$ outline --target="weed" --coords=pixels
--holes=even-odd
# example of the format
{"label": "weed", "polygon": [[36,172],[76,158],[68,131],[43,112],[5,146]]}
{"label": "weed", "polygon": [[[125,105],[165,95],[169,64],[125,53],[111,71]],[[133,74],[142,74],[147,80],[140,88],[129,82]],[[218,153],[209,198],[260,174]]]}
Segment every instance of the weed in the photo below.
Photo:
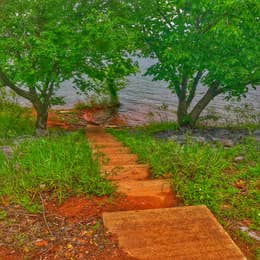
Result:
{"label": "weed", "polygon": [[7,216],[7,214],[5,210],[1,210],[0,213],[0,220],[4,220]]}
{"label": "weed", "polygon": [[107,97],[103,96],[104,97],[99,97],[95,95],[93,95],[87,98],[89,99],[85,102],[80,101],[74,105],[74,109],[76,110],[93,109],[98,109],[112,107],[114,106]]}

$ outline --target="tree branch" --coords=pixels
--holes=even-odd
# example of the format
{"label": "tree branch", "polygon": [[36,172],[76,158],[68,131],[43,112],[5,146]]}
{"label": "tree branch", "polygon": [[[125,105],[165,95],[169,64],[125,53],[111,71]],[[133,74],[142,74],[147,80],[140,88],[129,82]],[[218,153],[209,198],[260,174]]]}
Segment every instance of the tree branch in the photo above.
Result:
{"label": "tree branch", "polygon": [[157,10],[158,12],[162,17],[165,21],[168,26],[172,29],[174,29],[174,27],[168,19],[166,15],[164,15],[164,13],[160,10],[160,6],[158,0],[156,2],[157,6]]}
{"label": "tree branch", "polygon": [[187,99],[187,105],[188,107],[191,103],[195,95],[196,91],[199,81],[201,78],[203,74],[203,71],[199,71],[199,73],[198,71],[194,79],[193,80],[193,81],[189,95]]}
{"label": "tree branch", "polygon": [[181,88],[180,99],[181,97],[184,101],[186,99],[187,87],[188,82],[188,78],[185,76],[183,76],[181,84]]}
{"label": "tree branch", "polygon": [[33,102],[34,98],[33,94],[28,91],[26,91],[18,87],[10,80],[8,78],[5,74],[1,68],[0,69],[0,80],[2,81],[3,85],[8,87],[18,94],[19,95]]}

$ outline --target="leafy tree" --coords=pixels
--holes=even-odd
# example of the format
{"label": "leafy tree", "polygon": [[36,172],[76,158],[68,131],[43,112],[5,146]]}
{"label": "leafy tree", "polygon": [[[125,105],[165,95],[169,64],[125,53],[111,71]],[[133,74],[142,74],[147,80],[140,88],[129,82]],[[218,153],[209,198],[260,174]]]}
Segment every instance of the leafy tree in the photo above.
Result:
{"label": "leafy tree", "polygon": [[[45,134],[49,108],[53,105],[61,102],[61,98],[55,96],[56,91],[61,87],[63,80],[74,79],[74,83],[81,89],[96,89],[95,81],[106,81],[107,71],[114,71],[118,79],[133,71],[131,62],[127,56],[126,50],[131,45],[127,44],[128,35],[118,24],[118,20],[113,18],[113,12],[108,9],[109,5],[102,1],[94,0],[90,1],[76,0],[39,0],[35,1],[27,0],[1,0],[0,5],[0,85],[9,87],[19,95],[29,100],[33,105],[37,113],[36,134]],[[120,73],[116,68],[120,65],[126,68]],[[115,66],[114,62],[120,63]]]}
{"label": "leafy tree", "polygon": [[[135,0],[126,2],[125,6],[127,6],[136,30],[139,35],[139,47],[145,55],[155,58],[159,61],[148,69],[147,74],[153,75],[155,80],[166,80],[169,84],[169,88],[177,94],[179,100],[177,113],[179,126],[194,126],[204,108],[218,95],[225,94],[226,98],[244,96],[248,90],[249,85],[256,86],[260,80],[259,63],[260,59],[259,30],[259,24],[260,2],[256,0],[241,0],[237,1],[229,0],[212,1],[208,0],[197,1],[191,0]],[[193,105],[199,83],[208,88],[204,95],[197,103]]]}

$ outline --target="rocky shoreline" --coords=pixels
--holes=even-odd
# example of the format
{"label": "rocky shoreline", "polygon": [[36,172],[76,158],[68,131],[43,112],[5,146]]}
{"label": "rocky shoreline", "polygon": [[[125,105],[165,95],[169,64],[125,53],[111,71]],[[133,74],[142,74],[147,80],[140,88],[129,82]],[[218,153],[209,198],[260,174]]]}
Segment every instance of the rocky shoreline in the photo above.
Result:
{"label": "rocky shoreline", "polygon": [[231,147],[242,142],[245,138],[250,136],[255,137],[256,141],[260,143],[260,129],[249,131],[251,130],[245,129],[238,129],[216,128],[198,129],[194,129],[180,128],[182,129],[175,130],[163,131],[155,134],[154,137],[157,139],[172,140],[180,144],[185,144],[189,142],[195,142],[204,144],[205,143],[219,143],[226,147]]}

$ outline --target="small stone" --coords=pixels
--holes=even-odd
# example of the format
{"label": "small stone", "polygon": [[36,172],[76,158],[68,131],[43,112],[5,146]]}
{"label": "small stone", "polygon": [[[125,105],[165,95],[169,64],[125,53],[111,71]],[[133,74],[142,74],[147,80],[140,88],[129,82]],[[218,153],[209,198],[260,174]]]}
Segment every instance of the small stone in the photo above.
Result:
{"label": "small stone", "polygon": [[0,146],[0,150],[7,156],[11,156],[13,153],[13,149],[9,146]]}
{"label": "small stone", "polygon": [[73,248],[72,244],[67,244],[66,247],[68,249],[72,249]]}
{"label": "small stone", "polygon": [[40,184],[39,187],[42,191],[43,190],[46,188],[46,185],[44,184]]}
{"label": "small stone", "polygon": [[228,210],[232,208],[231,206],[227,204],[223,204],[221,207],[222,210]]}
{"label": "small stone", "polygon": [[24,252],[27,253],[31,250],[26,246],[24,246],[23,249]]}
{"label": "small stone", "polygon": [[40,239],[36,241],[35,244],[36,246],[40,247],[44,247],[48,245],[48,241],[46,240],[42,240]]}
{"label": "small stone", "polygon": [[228,139],[221,139],[220,141],[222,145],[226,147],[230,147],[234,146],[234,142],[232,140]]}
{"label": "small stone", "polygon": [[253,135],[258,136],[260,136],[260,130],[255,130],[253,133]]}
{"label": "small stone", "polygon": [[245,182],[242,180],[237,180],[235,184],[236,188],[240,189],[244,189],[245,187]]}
{"label": "small stone", "polygon": [[244,158],[243,156],[238,156],[234,158],[235,163],[236,162],[239,162],[245,159]]}
{"label": "small stone", "polygon": [[198,137],[191,137],[191,139],[194,143],[195,142],[202,144],[206,143],[206,142],[205,138],[201,136],[196,136]]}
{"label": "small stone", "polygon": [[89,234],[89,232],[85,230],[81,232],[81,236],[85,236]]}
{"label": "small stone", "polygon": [[51,238],[50,236],[50,241],[55,241],[57,238],[53,236]]}

